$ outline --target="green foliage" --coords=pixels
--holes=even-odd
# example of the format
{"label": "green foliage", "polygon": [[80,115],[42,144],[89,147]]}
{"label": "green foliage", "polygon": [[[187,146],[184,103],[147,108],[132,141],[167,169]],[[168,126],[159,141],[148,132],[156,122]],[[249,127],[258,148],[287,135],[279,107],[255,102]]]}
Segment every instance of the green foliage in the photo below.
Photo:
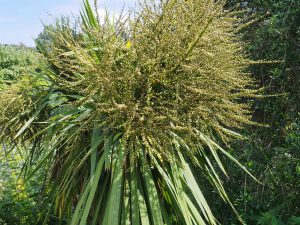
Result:
{"label": "green foliage", "polygon": [[[24,162],[21,157],[18,151],[14,151],[9,155],[5,155],[5,151],[1,151],[0,154],[0,217],[0,224],[6,224],[10,225],[17,224],[22,224],[26,225],[31,224],[35,224],[39,215],[38,201],[40,200],[38,196],[40,188],[40,182],[42,181],[36,178],[30,182],[25,185],[24,179],[18,177]],[[2,149],[6,147],[1,146]]]}
{"label": "green foliage", "polygon": [[32,69],[33,65],[32,65],[35,57],[34,56],[34,50],[29,48],[14,46],[4,45],[0,45],[0,91],[6,83],[7,84],[8,84],[12,82],[17,78],[23,74],[23,75],[27,73]]}
{"label": "green foliage", "polygon": [[[276,217],[286,222],[293,216],[299,216],[300,182],[300,175],[299,171],[300,159],[300,145],[299,140],[300,136],[299,127],[299,119],[296,119],[294,123],[286,130],[286,136],[285,141],[281,146],[267,149],[261,141],[253,137],[251,142],[245,143],[239,143],[238,147],[242,150],[238,160],[244,163],[249,171],[256,175],[262,184],[260,185],[251,181],[252,180],[242,174],[232,165],[228,170],[231,175],[230,180],[224,184],[229,188],[230,195],[235,196],[233,202],[241,215],[247,224],[252,225],[258,224],[258,216],[263,212],[267,212],[279,205],[284,205],[276,210]],[[222,221],[222,224],[236,224],[238,223],[231,212],[222,208],[221,203],[216,200],[214,208],[219,212],[218,218],[224,218],[224,215],[228,215],[228,219]],[[271,215],[267,213],[266,216]]]}
{"label": "green foliage", "polygon": [[288,219],[287,223],[283,222],[281,218],[280,217],[280,210],[285,206],[283,205],[278,207],[277,207],[269,211],[264,213],[259,217],[258,222],[259,225],[299,225],[300,223],[300,217],[297,217],[293,216]]}
{"label": "green foliage", "polygon": [[[18,224],[34,224],[38,221],[38,217],[40,213],[39,204],[43,199],[40,193],[41,185],[42,181],[41,176],[42,171],[36,175],[30,182],[26,183],[23,177],[19,177],[25,162],[26,152],[23,148],[15,149],[10,149],[8,143],[13,140],[1,142],[0,161],[0,224],[5,224],[9,225]],[[0,111],[1,137],[5,137],[8,131],[13,129],[13,123],[7,124],[7,122],[15,119],[15,113],[20,111],[20,117],[27,121],[25,108],[29,106],[21,99],[21,92],[25,93],[25,88],[28,94],[28,89],[33,81],[27,76],[35,71],[34,59],[35,55],[34,50],[16,46],[4,46],[0,45],[0,88],[1,92],[0,103]],[[23,103],[25,105],[20,108]]]}
{"label": "green foliage", "polygon": [[297,116],[300,109],[300,53],[300,49],[299,45],[300,39],[300,30],[299,26],[300,20],[300,2],[294,0],[282,1],[278,0],[260,1],[253,1],[249,2],[240,0],[236,1],[228,1],[241,3],[241,8],[258,17],[267,13],[267,16],[253,25],[248,27],[244,38],[249,42],[248,51],[251,56],[254,60],[282,60],[282,62],[277,64],[259,64],[252,67],[252,71],[264,89],[264,95],[276,95],[272,97],[262,99],[256,102],[256,119],[271,126],[268,128],[264,128],[258,132],[265,143],[279,146],[285,140],[285,130],[294,120]]}
{"label": "green foliage", "polygon": [[[251,67],[252,72],[264,89],[265,98],[257,99],[254,104],[256,121],[265,123],[269,127],[262,127],[248,130],[245,135],[250,137],[251,142],[241,142],[232,147],[242,149],[237,157],[264,184],[259,186],[243,175],[233,166],[229,170],[232,175],[230,181],[225,184],[231,190],[231,195],[235,196],[234,203],[245,220],[247,224],[257,224],[257,216],[284,203],[285,207],[278,211],[276,216],[286,222],[293,216],[299,216],[300,209],[299,204],[300,194],[298,169],[300,160],[299,149],[300,149],[299,138],[300,86],[300,53],[300,32],[299,28],[300,20],[300,2],[292,0],[283,1],[279,0],[257,1],[231,0],[227,2],[231,7],[236,5],[246,12],[244,20],[248,20],[249,16],[257,18],[256,22],[244,29],[245,33],[244,38],[248,43],[248,52],[253,60],[281,60],[282,62],[275,64],[258,64]],[[215,202],[216,209],[219,213],[218,218],[224,218],[231,212],[220,207],[221,203]],[[237,223],[232,215],[223,220],[222,224]]]}

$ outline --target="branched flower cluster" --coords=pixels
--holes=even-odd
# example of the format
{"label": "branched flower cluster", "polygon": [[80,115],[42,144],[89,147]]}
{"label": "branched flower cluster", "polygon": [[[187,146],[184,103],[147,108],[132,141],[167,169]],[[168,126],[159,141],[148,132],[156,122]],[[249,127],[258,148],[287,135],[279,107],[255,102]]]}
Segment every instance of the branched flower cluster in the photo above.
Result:
{"label": "branched flower cluster", "polygon": [[88,21],[77,31],[71,27],[67,21],[48,31],[52,41],[46,56],[53,67],[52,79],[59,88],[71,94],[74,93],[84,97],[77,104],[90,104],[94,110],[93,118],[99,121],[97,126],[109,131],[123,131],[126,143],[131,145],[137,138],[141,138],[147,147],[149,138],[157,141],[155,150],[151,147],[150,151],[161,158],[168,157],[170,147],[172,143],[172,132],[180,133],[187,140],[191,143],[195,142],[199,131],[213,139],[220,139],[227,143],[235,133],[229,130],[242,128],[244,124],[251,123],[249,119],[249,105],[241,103],[242,98],[254,95],[250,89],[253,83],[245,68],[249,62],[246,58],[242,48],[243,44],[235,34],[236,20],[227,16],[222,9],[222,5],[210,0],[205,1],[193,0],[188,1],[170,0],[158,4],[153,1],[146,2],[143,6],[144,10],[138,11],[130,18],[120,18],[115,24],[107,20],[98,27],[98,21]]}

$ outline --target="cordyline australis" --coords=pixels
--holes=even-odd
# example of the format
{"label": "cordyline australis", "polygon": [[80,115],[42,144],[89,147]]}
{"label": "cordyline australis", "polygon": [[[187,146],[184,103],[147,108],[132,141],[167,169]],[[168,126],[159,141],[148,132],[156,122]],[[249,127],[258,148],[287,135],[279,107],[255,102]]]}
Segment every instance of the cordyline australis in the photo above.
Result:
{"label": "cordyline australis", "polygon": [[43,168],[49,171],[47,179],[52,203],[62,219],[66,219],[72,224],[136,225],[205,224],[218,224],[192,172],[198,169],[224,200],[232,206],[219,177],[218,172],[227,174],[218,155],[223,154],[244,169],[222,146],[239,137],[235,130],[239,130],[246,124],[251,124],[249,106],[244,99],[255,96],[253,81],[245,71],[249,62],[243,51],[243,45],[235,31],[239,22],[224,12],[222,3],[211,0],[192,0],[144,1],[132,16],[122,16],[113,22],[108,15],[100,21],[87,0],[84,0],[80,20],[74,25],[66,18],[60,20],[55,25],[46,27],[45,32],[46,39],[37,41],[38,48],[44,57],[44,62],[40,65],[42,73],[32,76],[30,86],[26,78],[2,91],[0,104],[1,114],[0,121],[3,141],[9,142],[14,146],[24,145],[30,150],[24,171],[28,180],[38,169]]}

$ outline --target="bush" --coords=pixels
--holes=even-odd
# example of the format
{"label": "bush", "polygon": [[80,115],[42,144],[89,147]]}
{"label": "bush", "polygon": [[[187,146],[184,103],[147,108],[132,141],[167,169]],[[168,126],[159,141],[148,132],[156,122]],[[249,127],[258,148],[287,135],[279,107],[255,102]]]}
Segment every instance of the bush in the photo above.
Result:
{"label": "bush", "polygon": [[8,225],[21,224],[27,225],[32,224],[36,224],[40,212],[38,203],[42,200],[38,197],[40,196],[40,189],[41,179],[37,177],[30,182],[26,184],[23,178],[18,178],[21,171],[22,166],[24,162],[22,159],[20,154],[16,151],[9,155],[5,155],[5,152],[1,151],[0,156],[0,219]]}
{"label": "bush", "polygon": [[[39,173],[33,180],[25,184],[24,177],[19,177],[25,162],[26,152],[22,146],[17,149],[10,149],[7,140],[1,143],[0,152],[0,224],[14,225],[17,224],[36,224],[40,212],[39,208],[39,204],[42,200],[40,192],[42,180]],[[16,100],[20,94],[18,90],[20,80],[24,79],[34,72],[36,67],[34,64],[35,58],[34,50],[22,47],[14,46],[6,46],[0,45],[0,83],[1,99],[6,99],[0,102],[0,106],[1,110],[0,115],[0,124],[4,124],[9,120],[14,118],[10,116],[12,108],[21,112],[25,115],[25,108],[14,107],[13,100],[16,96]],[[4,136],[6,135],[3,129],[0,128],[1,132],[0,136]],[[25,83],[30,84],[29,79]],[[6,101],[10,98],[9,102]]]}

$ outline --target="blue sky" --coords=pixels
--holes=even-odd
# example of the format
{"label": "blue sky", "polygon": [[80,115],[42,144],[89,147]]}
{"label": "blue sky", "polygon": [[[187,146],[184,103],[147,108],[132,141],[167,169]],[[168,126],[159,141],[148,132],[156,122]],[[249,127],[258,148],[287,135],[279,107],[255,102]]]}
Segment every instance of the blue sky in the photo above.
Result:
{"label": "blue sky", "polygon": [[[33,38],[35,38],[43,29],[42,21],[47,24],[51,23],[55,20],[52,18],[62,15],[71,15],[73,14],[78,15],[79,9],[80,11],[81,0],[0,0],[0,44],[16,44],[23,43],[28,46],[34,46]],[[133,7],[135,4],[136,0],[98,0],[100,15],[103,11],[105,5],[110,13],[117,14],[124,6],[125,9]],[[92,4],[94,0],[90,0]]]}

